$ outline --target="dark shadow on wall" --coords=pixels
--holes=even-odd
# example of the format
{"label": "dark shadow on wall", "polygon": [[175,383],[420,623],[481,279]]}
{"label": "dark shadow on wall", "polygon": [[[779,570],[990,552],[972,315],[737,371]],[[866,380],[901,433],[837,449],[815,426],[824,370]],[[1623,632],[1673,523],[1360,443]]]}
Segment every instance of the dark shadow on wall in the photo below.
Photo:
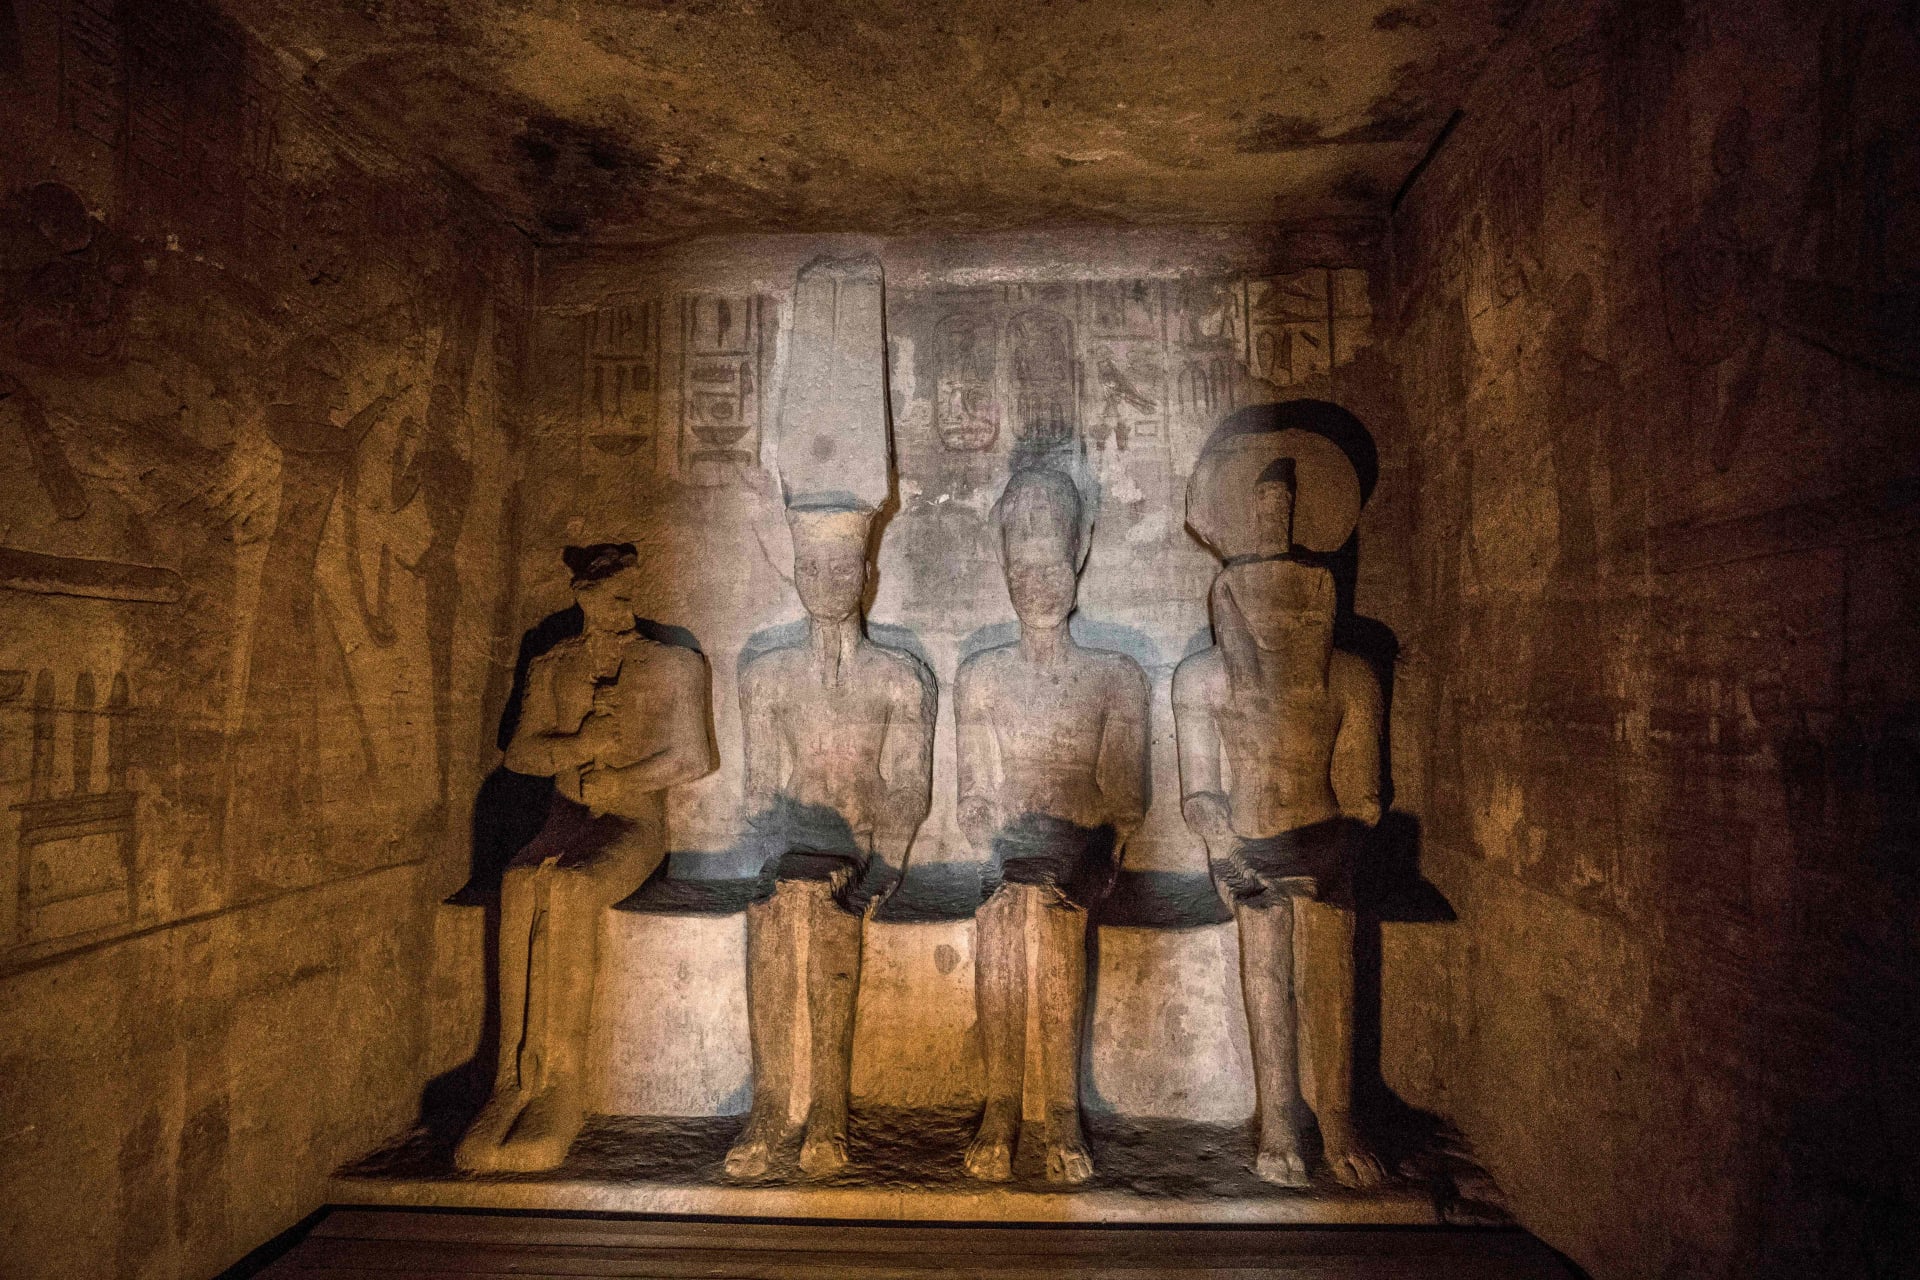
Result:
{"label": "dark shadow on wall", "polygon": [[[447,1155],[490,1092],[499,1050],[500,1022],[498,969],[502,882],[508,862],[542,830],[554,793],[553,779],[516,773],[500,764],[480,783],[472,813],[469,876],[464,886],[444,900],[446,905],[481,909],[484,913],[483,973],[485,998],[479,1042],[472,1058],[429,1081],[424,1088],[417,1122],[426,1128],[434,1145],[444,1144]],[[501,715],[496,740],[498,750],[505,752],[519,726],[531,664],[563,641],[583,633],[585,617],[577,604],[546,616],[522,635],[509,694]],[[685,628],[638,617],[635,629],[648,640],[701,652],[696,636]]]}
{"label": "dark shadow on wall", "polygon": [[1383,926],[1387,923],[1437,925],[1454,923],[1458,915],[1442,893],[1420,874],[1421,830],[1417,815],[1392,810],[1384,816],[1354,874],[1355,897],[1353,1083],[1355,1104],[1390,1171],[1453,1144],[1446,1124],[1440,1117],[1407,1104],[1386,1084],[1382,1065],[1383,977]]}

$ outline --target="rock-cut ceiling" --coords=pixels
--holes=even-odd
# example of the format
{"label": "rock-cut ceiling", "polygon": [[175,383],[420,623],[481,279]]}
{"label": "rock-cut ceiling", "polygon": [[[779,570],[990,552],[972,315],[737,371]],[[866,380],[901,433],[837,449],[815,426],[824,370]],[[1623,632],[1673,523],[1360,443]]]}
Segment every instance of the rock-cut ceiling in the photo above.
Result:
{"label": "rock-cut ceiling", "polygon": [[1181,0],[222,0],[229,13],[396,149],[453,171],[540,241],[650,242],[700,232],[779,230],[969,230],[1041,225],[1241,222],[1378,211],[1422,155],[1524,0]]}

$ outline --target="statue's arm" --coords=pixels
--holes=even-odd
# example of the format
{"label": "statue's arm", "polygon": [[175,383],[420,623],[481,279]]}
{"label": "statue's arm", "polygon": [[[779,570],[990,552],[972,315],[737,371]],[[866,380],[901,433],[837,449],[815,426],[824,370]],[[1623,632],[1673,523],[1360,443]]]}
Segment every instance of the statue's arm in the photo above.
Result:
{"label": "statue's arm", "polygon": [[558,713],[554,688],[555,663],[544,655],[532,664],[523,698],[522,713],[504,757],[505,768],[517,773],[551,777],[578,763],[573,757],[574,735],[555,732]]}
{"label": "statue's arm", "polygon": [[1190,829],[1207,843],[1211,855],[1222,856],[1233,835],[1221,767],[1221,744],[1216,715],[1222,677],[1216,659],[1217,649],[1187,657],[1176,669],[1173,690],[1183,815]]}
{"label": "statue's arm", "polygon": [[903,672],[889,698],[888,717],[882,748],[881,774],[886,796],[876,819],[874,834],[875,851],[895,870],[904,870],[907,852],[915,832],[930,810],[933,742],[937,697],[933,676],[913,660],[909,672]]}
{"label": "statue's arm", "polygon": [[1341,677],[1342,713],[1332,759],[1332,784],[1341,815],[1373,827],[1381,820],[1381,744],[1385,726],[1384,699],[1380,683],[1363,659],[1339,653]]}
{"label": "statue's arm", "polygon": [[654,741],[661,744],[643,756],[619,750],[609,758],[604,753],[597,762],[600,768],[618,774],[629,791],[644,792],[659,790],[705,776],[718,766],[710,719],[710,676],[705,658],[691,650],[669,646],[656,659],[660,667],[647,678],[662,680],[669,685],[661,714],[665,723],[657,726],[645,723],[644,699],[627,698],[624,724],[617,740],[622,744]]}
{"label": "statue's arm", "polygon": [[772,810],[784,785],[782,751],[775,707],[776,690],[765,666],[768,658],[764,655],[741,666],[739,683],[745,766],[744,802],[746,816],[750,822]]}
{"label": "statue's arm", "polygon": [[1144,672],[1132,661],[1115,662],[1115,673],[1110,685],[1097,766],[1097,780],[1110,818],[1116,829],[1117,843],[1122,845],[1144,818],[1148,806],[1147,783],[1147,738],[1150,713],[1150,689]]}
{"label": "statue's arm", "polygon": [[989,704],[978,662],[971,660],[961,665],[955,684],[955,714],[957,725],[958,821],[964,835],[977,852],[986,852],[1000,823],[998,807],[999,774],[996,743]]}

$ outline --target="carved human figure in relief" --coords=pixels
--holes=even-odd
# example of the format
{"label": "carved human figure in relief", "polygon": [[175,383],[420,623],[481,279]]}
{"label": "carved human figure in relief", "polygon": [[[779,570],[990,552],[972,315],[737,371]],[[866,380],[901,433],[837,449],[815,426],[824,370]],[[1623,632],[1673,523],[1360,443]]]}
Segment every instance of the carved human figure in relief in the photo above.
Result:
{"label": "carved human figure in relief", "polygon": [[[988,1076],[986,1111],[964,1163],[970,1176],[991,1181],[1010,1180],[1017,1140],[1023,1135],[1023,1087],[1031,1061],[1045,1103],[1041,1141],[1046,1179],[1067,1185],[1087,1181],[1093,1169],[1081,1128],[1078,1085],[1085,989],[1087,907],[1111,886],[1120,849],[1145,815],[1148,683],[1140,667],[1125,655],[1080,647],[1068,633],[1086,541],[1082,500],[1071,479],[1056,469],[1016,470],[994,511],[1008,591],[1020,624],[1019,640],[969,657],[957,674],[959,822],[991,870],[992,893],[976,917],[976,998]],[[1029,1004],[1036,1006],[1037,1044],[1027,1038]],[[1028,932],[1037,936],[1033,967],[1028,967]]]}
{"label": "carved human figure in relief", "polygon": [[664,795],[667,788],[705,776],[718,765],[711,732],[709,672],[704,658],[692,649],[658,643],[639,634],[634,611],[639,572],[632,544],[603,544],[566,550],[585,630],[538,657],[529,668],[521,719],[505,754],[507,769],[554,778],[556,792],[542,830],[510,863],[503,882],[499,948],[500,1055],[493,1094],[456,1149],[456,1163],[467,1170],[495,1172],[541,1170],[560,1164],[584,1120],[583,1071],[602,912],[643,884],[665,854]]}
{"label": "carved human figure in relief", "polygon": [[[808,618],[805,639],[757,655],[740,673],[748,818],[765,851],[771,894],[748,909],[748,999],[754,1086],[749,1119],[724,1164],[733,1178],[764,1177],[797,1125],[805,1126],[799,1164],[807,1175],[827,1175],[844,1166],[854,1009],[861,961],[863,914],[902,875],[910,842],[929,809],[936,688],[932,675],[914,656],[868,639],[861,612],[868,576],[870,511],[801,509],[788,514],[795,548],[794,582]],[[807,1060],[808,1094],[797,1113],[793,1094],[796,1054]]]}
{"label": "carved human figure in relief", "polygon": [[[1174,696],[1184,817],[1206,844],[1216,880],[1235,910],[1240,930],[1242,980],[1252,1040],[1260,1129],[1257,1172],[1269,1182],[1298,1187],[1309,1185],[1307,1157],[1296,1121],[1304,1068],[1310,1074],[1326,1161],[1340,1183],[1376,1186],[1384,1174],[1355,1130],[1352,1113],[1353,937],[1351,863],[1380,817],[1381,686],[1366,661],[1332,648],[1336,590],[1329,571],[1294,555],[1298,462],[1303,454],[1315,478],[1351,467],[1323,459],[1330,443],[1292,431],[1230,438],[1218,447],[1231,458],[1203,458],[1189,493],[1189,522],[1227,561],[1209,593],[1215,645],[1185,659],[1175,671]],[[1321,504],[1352,509],[1352,517],[1313,516],[1323,535],[1315,549],[1332,550],[1344,541],[1358,511],[1357,484]],[[1295,973],[1295,928],[1303,929],[1308,970]],[[1303,1022],[1323,1031],[1303,1047]]]}

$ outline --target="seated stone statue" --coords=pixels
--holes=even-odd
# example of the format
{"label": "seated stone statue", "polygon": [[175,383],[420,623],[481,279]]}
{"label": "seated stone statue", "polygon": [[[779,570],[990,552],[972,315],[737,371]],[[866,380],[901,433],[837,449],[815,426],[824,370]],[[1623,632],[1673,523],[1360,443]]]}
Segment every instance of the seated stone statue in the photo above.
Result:
{"label": "seated stone statue", "polygon": [[[791,1134],[796,1049],[806,1056],[809,1078],[800,1165],[809,1175],[827,1175],[844,1166],[854,1007],[861,962],[863,913],[902,875],[910,842],[929,808],[936,688],[931,673],[912,655],[868,640],[860,613],[867,583],[870,514],[867,510],[799,510],[789,513],[795,551],[794,582],[808,619],[802,641],[762,653],[741,669],[740,681],[749,822],[764,851],[769,895],[748,909],[748,1001],[754,1084],[749,1120],[725,1160],[727,1173],[740,1179],[764,1176]],[[804,1007],[806,1041],[795,1045]]]}
{"label": "seated stone statue", "polygon": [[[1211,540],[1227,559],[1210,592],[1215,645],[1184,660],[1175,671],[1174,698],[1184,816],[1206,845],[1216,880],[1234,908],[1240,928],[1242,981],[1252,1041],[1260,1126],[1257,1173],[1281,1186],[1308,1186],[1307,1164],[1295,1118],[1301,1095],[1301,1051],[1297,997],[1330,1005],[1314,1024],[1330,1029],[1331,1041],[1310,1046],[1318,1119],[1327,1163],[1342,1184],[1371,1187],[1383,1179],[1379,1164],[1355,1132],[1352,1115],[1353,929],[1350,893],[1351,863],[1381,814],[1379,780],[1383,703],[1380,685],[1366,661],[1331,647],[1336,597],[1330,572],[1293,555],[1294,458],[1280,456],[1241,486],[1214,488],[1208,498],[1234,507],[1234,519],[1210,519],[1189,504],[1189,521],[1200,531],[1231,529],[1229,536]],[[1302,950],[1325,958],[1324,970],[1295,975],[1295,921],[1320,943]],[[1280,450],[1244,439],[1231,447]]]}
{"label": "seated stone statue", "polygon": [[[1122,846],[1144,816],[1148,685],[1142,669],[1126,655],[1083,648],[1068,633],[1086,541],[1082,499],[1070,478],[1054,468],[1017,469],[994,510],[1008,591],[1020,624],[1019,640],[969,657],[957,674],[959,821],[970,842],[986,858],[990,896],[976,916],[976,1000],[988,1076],[988,1095],[980,1129],[964,1161],[970,1176],[996,1182],[1010,1179],[1016,1140],[1022,1133],[1024,1083],[1032,1060],[1044,1099],[1043,1164],[1047,1180],[1071,1185],[1091,1178],[1092,1164],[1081,1130],[1078,1088],[1086,978],[1085,932],[1088,906],[1110,889]],[[1027,1042],[1029,1003],[1036,1004],[1038,1043]],[[1027,929],[1039,936],[1033,968],[1028,968]]]}
{"label": "seated stone statue", "polygon": [[506,752],[505,765],[515,772],[553,777],[556,791],[542,831],[510,862],[503,881],[499,954],[500,1052],[493,1094],[457,1147],[456,1163],[472,1171],[530,1171],[554,1167],[564,1158],[584,1119],[583,1072],[602,911],[640,886],[665,855],[664,794],[666,788],[704,776],[718,765],[711,734],[709,674],[704,657],[690,649],[657,643],[638,634],[634,608],[639,571],[631,544],[603,544],[565,552],[585,630],[537,658],[529,670],[521,719]]}

